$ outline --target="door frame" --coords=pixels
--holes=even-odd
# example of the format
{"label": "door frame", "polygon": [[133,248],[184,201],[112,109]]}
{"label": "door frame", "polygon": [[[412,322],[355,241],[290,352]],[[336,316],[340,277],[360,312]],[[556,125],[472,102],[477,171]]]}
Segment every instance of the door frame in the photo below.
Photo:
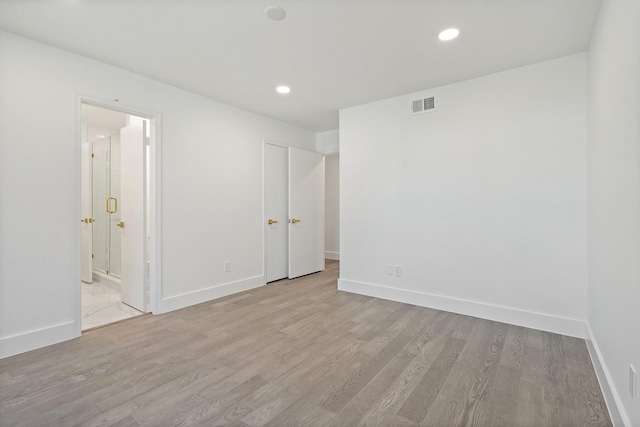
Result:
{"label": "door frame", "polygon": [[75,92],[73,99],[73,109],[74,115],[72,135],[72,156],[74,183],[72,206],[75,213],[74,220],[75,225],[71,231],[74,268],[72,276],[76,284],[73,299],[75,312],[74,319],[74,336],[78,338],[82,333],[81,267],[81,229],[80,222],[75,219],[81,217],[81,179],[80,175],[81,161],[81,155],[80,151],[82,118],[81,113],[82,104],[87,104],[144,118],[150,120],[150,137],[149,174],[148,211],[147,216],[150,239],[148,256],[150,261],[149,282],[149,309],[151,313],[157,314],[161,297],[162,284],[161,251],[161,168],[161,113],[121,103],[117,100],[108,100]]}
{"label": "door frame", "polygon": [[[327,154],[319,152],[291,146],[284,143],[264,138],[262,146],[262,165],[263,169],[262,173],[263,183],[263,191],[262,195],[263,199],[262,210],[263,250],[263,285],[267,285],[267,218],[267,204],[266,197],[267,187],[266,164],[266,144],[277,146],[288,150],[289,162],[289,169],[290,167],[290,149],[296,149],[304,151],[307,151],[325,156]],[[289,181],[288,185],[289,187],[287,203],[287,221],[288,233],[291,232],[289,221],[291,212],[290,199],[289,200],[291,182]],[[287,240],[287,255],[288,263],[290,263],[290,256],[289,252],[290,248],[290,233]],[[288,267],[287,277],[282,280],[288,279],[290,271],[290,264]],[[324,249],[323,249],[323,256],[325,251]]]}

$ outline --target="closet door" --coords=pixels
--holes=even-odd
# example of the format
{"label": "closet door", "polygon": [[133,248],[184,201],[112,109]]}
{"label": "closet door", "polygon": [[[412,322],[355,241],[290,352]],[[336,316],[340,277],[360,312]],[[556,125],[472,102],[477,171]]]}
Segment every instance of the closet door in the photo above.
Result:
{"label": "closet door", "polygon": [[324,257],[325,196],[324,163],[324,155],[317,153],[289,147],[289,279],[323,270],[325,266]]}
{"label": "closet door", "polygon": [[288,277],[288,152],[287,148],[265,143],[265,196],[266,230],[265,234],[266,242],[266,283]]}

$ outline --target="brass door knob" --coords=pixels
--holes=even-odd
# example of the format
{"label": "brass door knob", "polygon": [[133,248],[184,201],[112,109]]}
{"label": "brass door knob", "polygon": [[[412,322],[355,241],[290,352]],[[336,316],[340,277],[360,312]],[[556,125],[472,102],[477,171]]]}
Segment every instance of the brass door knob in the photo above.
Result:
{"label": "brass door knob", "polygon": [[294,224],[300,222],[301,222],[301,220],[293,218],[293,219],[290,220],[290,222]]}
{"label": "brass door knob", "polygon": [[124,228],[125,225],[123,221],[120,222],[116,224],[116,225],[121,228]]}
{"label": "brass door knob", "polygon": [[276,220],[269,219],[268,222],[269,225],[276,224],[279,222]]}

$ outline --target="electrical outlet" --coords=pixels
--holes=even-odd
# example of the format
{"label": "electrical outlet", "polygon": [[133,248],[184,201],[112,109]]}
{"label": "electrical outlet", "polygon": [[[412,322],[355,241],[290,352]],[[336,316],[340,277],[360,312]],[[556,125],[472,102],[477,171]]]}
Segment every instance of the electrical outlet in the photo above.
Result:
{"label": "electrical outlet", "polygon": [[224,264],[224,272],[230,272],[231,270],[231,261],[225,261]]}
{"label": "electrical outlet", "polygon": [[635,368],[631,363],[629,366],[629,391],[631,396],[634,401],[637,399],[637,377]]}
{"label": "electrical outlet", "polygon": [[397,277],[401,277],[402,275],[402,266],[400,265],[394,265],[393,267],[394,275]]}
{"label": "electrical outlet", "polygon": [[386,274],[391,276],[392,274],[393,276],[393,265],[387,265],[386,268]]}

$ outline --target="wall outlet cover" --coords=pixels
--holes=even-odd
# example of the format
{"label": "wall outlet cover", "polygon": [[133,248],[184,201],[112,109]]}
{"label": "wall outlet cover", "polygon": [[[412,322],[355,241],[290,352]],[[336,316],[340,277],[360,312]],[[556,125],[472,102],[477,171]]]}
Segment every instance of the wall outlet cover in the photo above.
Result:
{"label": "wall outlet cover", "polygon": [[402,266],[400,265],[394,265],[393,269],[394,271],[394,275],[397,277],[401,277],[402,275]]}

